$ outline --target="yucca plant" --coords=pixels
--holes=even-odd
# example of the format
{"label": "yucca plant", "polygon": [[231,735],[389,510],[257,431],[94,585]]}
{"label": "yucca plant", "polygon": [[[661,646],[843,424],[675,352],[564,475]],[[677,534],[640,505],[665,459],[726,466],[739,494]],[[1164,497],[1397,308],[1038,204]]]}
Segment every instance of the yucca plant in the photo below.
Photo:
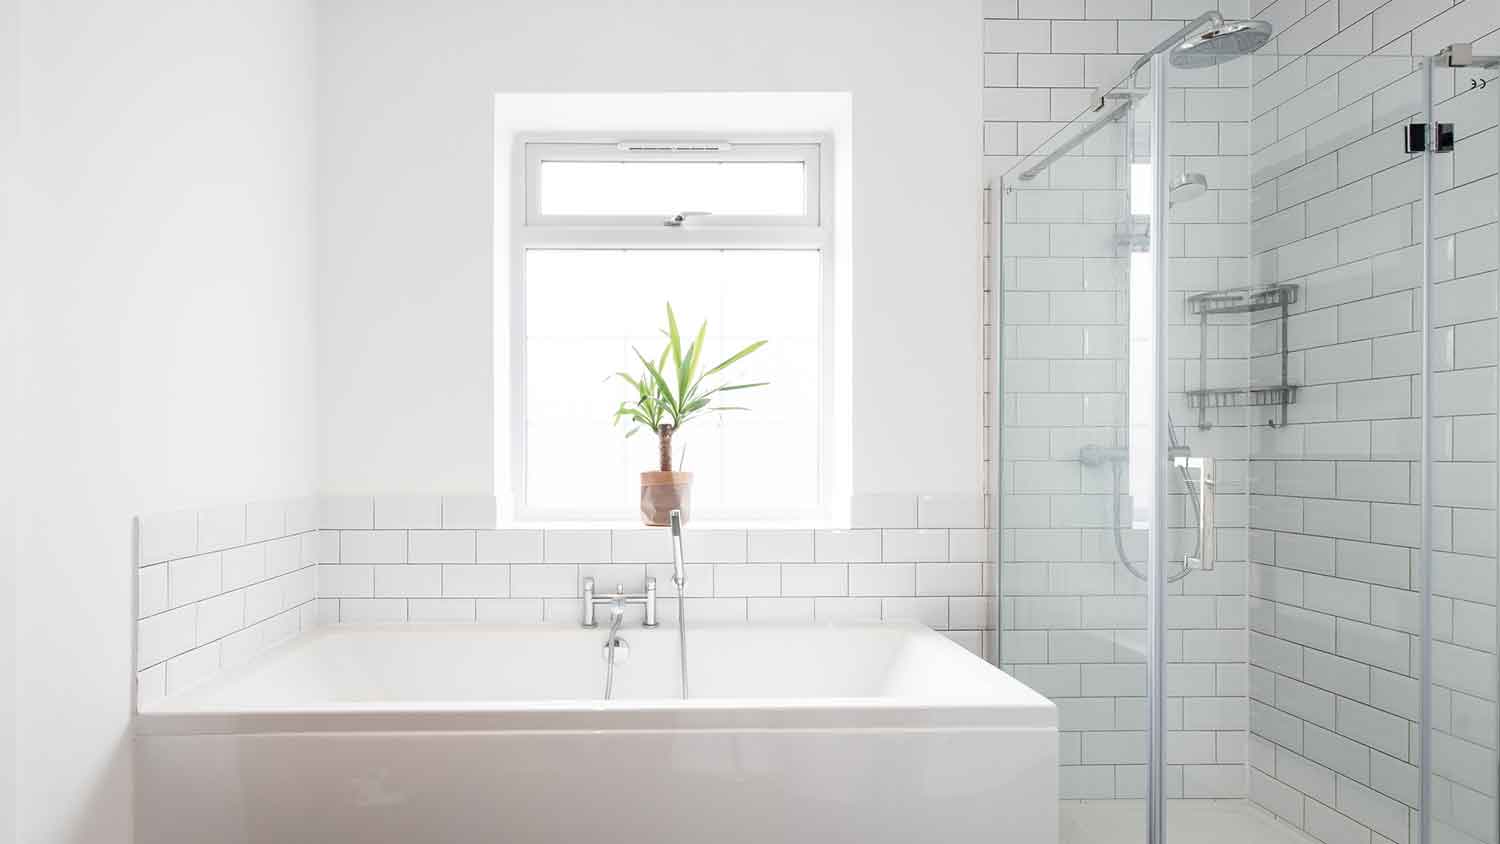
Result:
{"label": "yucca plant", "polygon": [[701,358],[705,342],[707,322],[701,324],[694,339],[684,347],[673,307],[667,302],[666,346],[656,358],[650,359],[632,347],[645,370],[638,378],[622,371],[615,374],[635,391],[635,401],[622,401],[613,414],[614,423],[632,422],[625,435],[629,438],[645,428],[657,434],[659,445],[660,472],[673,472],[672,440],[674,433],[690,420],[707,414],[749,410],[744,406],[719,404],[723,393],[765,386],[770,382],[709,383],[734,364],[764,346],[767,340],[757,340],[700,373]]}

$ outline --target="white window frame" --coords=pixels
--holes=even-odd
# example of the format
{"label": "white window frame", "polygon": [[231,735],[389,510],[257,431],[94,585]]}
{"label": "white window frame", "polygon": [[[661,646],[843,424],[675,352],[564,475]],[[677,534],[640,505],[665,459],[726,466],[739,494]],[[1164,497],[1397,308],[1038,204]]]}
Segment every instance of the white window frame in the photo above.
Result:
{"label": "white window frame", "polygon": [[[526,225],[533,226],[600,227],[660,226],[662,215],[574,215],[544,214],[539,210],[540,192],[529,188],[540,183],[539,172],[542,164],[549,161],[588,162],[602,161],[613,162],[789,162],[803,165],[805,178],[804,211],[802,215],[736,215],[712,214],[693,218],[692,228],[734,229],[738,228],[761,229],[768,227],[804,230],[818,228],[822,209],[820,144],[791,142],[657,141],[537,141],[524,141],[526,189]],[[672,209],[676,211],[691,211],[696,209]]]}
{"label": "white window frame", "polygon": [[[695,506],[695,522],[827,523],[832,518],[835,474],[835,277],[833,138],[824,136],[712,138],[596,137],[538,135],[516,138],[511,212],[509,361],[510,522],[613,522],[635,519],[635,512],[601,513],[584,509],[536,508],[526,500],[526,288],[526,251],[533,249],[788,249],[816,251],[820,254],[818,403],[815,420],[818,449],[818,500],[815,509],[749,512],[730,508],[718,513]],[[558,160],[597,161],[798,161],[804,164],[807,189],[803,216],[754,216],[710,215],[693,217],[683,226],[665,226],[661,215],[588,216],[540,214],[537,190],[541,162]]]}

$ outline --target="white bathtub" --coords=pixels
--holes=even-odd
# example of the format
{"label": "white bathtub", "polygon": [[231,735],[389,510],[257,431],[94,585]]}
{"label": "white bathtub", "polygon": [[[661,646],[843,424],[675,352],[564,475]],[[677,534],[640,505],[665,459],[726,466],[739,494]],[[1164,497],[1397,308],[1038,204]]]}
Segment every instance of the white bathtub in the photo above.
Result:
{"label": "white bathtub", "polygon": [[615,701],[601,702],[603,630],[526,626],[346,626],[318,629],[198,688],[151,705],[137,716],[137,840],[156,843],[409,844],[416,842],[924,842],[1054,842],[1058,831],[1056,710],[1048,700],[938,634],[914,624],[826,626],[701,626],[689,629],[691,700],[679,700],[676,629],[625,628],[630,660],[616,670]]}

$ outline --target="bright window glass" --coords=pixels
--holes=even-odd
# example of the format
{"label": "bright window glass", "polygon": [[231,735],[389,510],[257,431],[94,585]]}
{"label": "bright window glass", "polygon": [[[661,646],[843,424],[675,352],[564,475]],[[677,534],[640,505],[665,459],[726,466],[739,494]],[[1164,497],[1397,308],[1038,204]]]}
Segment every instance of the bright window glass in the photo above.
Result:
{"label": "bright window glass", "polygon": [[806,213],[806,167],[800,162],[754,161],[545,161],[540,164],[538,209],[541,214],[559,216],[664,216],[685,211],[698,211],[731,216],[800,216]]}
{"label": "bright window glass", "polygon": [[820,499],[821,366],[819,328],[822,323],[822,257],[816,249],[530,249],[525,250],[524,502],[528,512],[563,517],[631,517],[638,511],[640,471],[656,468],[656,437],[646,430],[627,440],[610,422],[611,410],[631,394],[628,386],[609,376],[618,369],[637,377],[643,370],[631,347],[654,359],[663,347],[664,303],[671,301],[683,333],[690,336],[707,320],[706,368],[754,340],[766,339],[768,344],[730,369],[732,381],[770,381],[770,386],[737,393],[732,403],[752,407],[750,413],[723,413],[693,419],[674,439],[677,469],[694,473],[693,505],[696,517],[755,518],[814,512]]}

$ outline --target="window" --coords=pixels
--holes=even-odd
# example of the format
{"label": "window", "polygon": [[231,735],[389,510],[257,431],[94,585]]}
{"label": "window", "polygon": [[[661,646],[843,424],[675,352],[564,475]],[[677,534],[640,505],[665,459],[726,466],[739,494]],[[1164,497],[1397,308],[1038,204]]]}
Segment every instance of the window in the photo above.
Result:
{"label": "window", "polygon": [[735,380],[770,381],[770,386],[740,395],[752,412],[696,417],[674,440],[676,469],[694,473],[693,509],[696,520],[798,520],[828,517],[833,374],[831,233],[827,145],[819,141],[609,142],[546,139],[521,142],[512,260],[511,433],[514,516],[526,520],[634,519],[639,509],[639,472],[656,468],[656,439],[645,431],[627,440],[609,417],[631,392],[610,374],[618,370],[640,374],[634,347],[652,359],[662,350],[666,302],[671,302],[685,334],[708,322],[705,362],[710,365],[756,339],[768,345],[735,366]]}

